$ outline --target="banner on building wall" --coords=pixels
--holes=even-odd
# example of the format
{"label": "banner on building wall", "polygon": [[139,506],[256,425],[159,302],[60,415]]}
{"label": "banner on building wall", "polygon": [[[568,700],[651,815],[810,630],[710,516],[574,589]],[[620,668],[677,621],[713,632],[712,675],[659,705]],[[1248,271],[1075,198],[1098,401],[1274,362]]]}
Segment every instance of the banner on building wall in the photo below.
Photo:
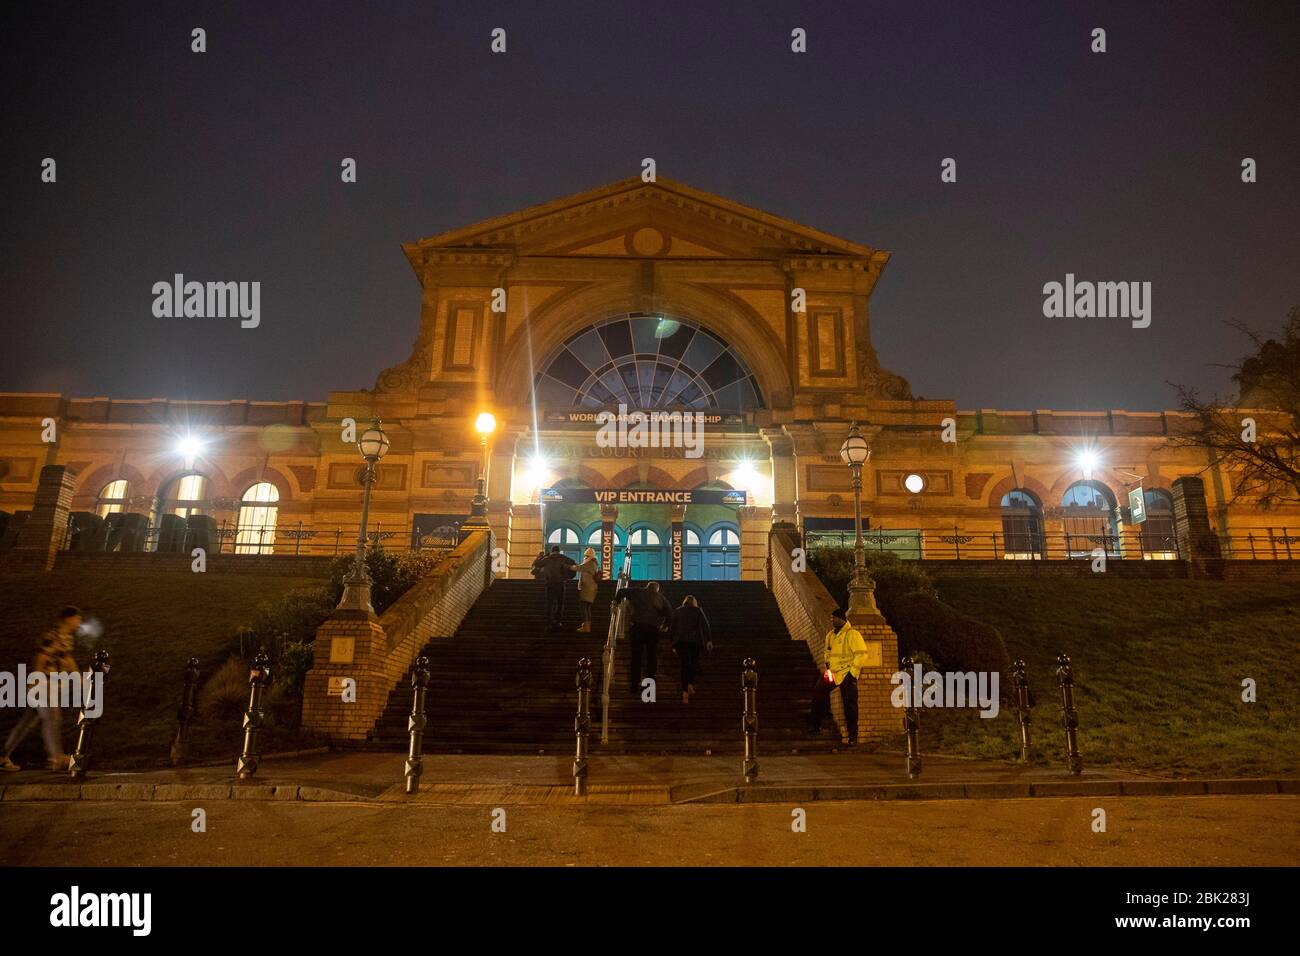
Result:
{"label": "banner on building wall", "polygon": [[1144,496],[1144,490],[1140,487],[1133,489],[1128,492],[1128,498],[1132,519],[1132,523],[1138,524],[1143,523],[1146,519]]}
{"label": "banner on building wall", "polygon": [[705,504],[743,506],[747,503],[747,492],[742,490],[699,489],[683,490],[655,489],[564,489],[549,488],[540,490],[540,500],[543,504],[564,503],[590,503],[614,505],[651,504],[686,505],[695,504]]}

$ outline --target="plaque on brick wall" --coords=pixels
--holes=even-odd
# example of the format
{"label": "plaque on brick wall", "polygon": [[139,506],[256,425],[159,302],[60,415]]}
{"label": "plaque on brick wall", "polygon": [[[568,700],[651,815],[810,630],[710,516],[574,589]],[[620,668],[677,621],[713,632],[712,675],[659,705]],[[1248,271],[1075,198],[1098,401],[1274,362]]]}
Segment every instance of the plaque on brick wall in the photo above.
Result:
{"label": "plaque on brick wall", "polygon": [[344,677],[328,677],[327,696],[334,697],[342,697],[345,687],[345,682],[349,679]]}
{"label": "plaque on brick wall", "polygon": [[865,667],[883,667],[882,642],[878,641],[865,641],[866,647],[866,653],[863,665]]}
{"label": "plaque on brick wall", "polygon": [[[330,663],[350,663],[354,662],[355,644],[355,638],[347,637],[335,637],[331,639],[330,656]],[[331,677],[331,684],[334,679]]]}

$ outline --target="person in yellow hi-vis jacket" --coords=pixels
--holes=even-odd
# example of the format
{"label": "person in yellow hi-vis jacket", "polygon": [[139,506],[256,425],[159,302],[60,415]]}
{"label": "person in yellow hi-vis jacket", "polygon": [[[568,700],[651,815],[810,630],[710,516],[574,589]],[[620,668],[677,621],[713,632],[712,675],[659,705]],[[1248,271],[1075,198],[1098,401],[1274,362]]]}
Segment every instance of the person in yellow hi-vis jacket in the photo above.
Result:
{"label": "person in yellow hi-vis jacket", "polygon": [[838,608],[832,612],[832,626],[826,637],[818,682],[814,690],[808,730],[811,735],[819,733],[824,720],[831,715],[830,694],[835,687],[839,688],[850,744],[857,744],[858,710],[857,679],[868,655],[868,649],[864,638],[847,620],[845,610]]}

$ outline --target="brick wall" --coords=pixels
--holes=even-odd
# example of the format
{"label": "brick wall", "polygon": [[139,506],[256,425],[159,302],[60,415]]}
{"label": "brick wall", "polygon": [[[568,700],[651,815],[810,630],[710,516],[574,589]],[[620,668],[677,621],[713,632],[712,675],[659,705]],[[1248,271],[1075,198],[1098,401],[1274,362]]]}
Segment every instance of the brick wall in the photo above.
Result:
{"label": "brick wall", "polygon": [[[474,532],[380,617],[360,611],[338,611],[317,631],[313,666],[304,684],[303,726],[336,739],[365,739],[386,706],[389,695],[405,675],[424,646],[435,638],[451,636],[491,579],[491,553],[495,541],[490,533]],[[330,678],[352,678],[356,683],[356,701],[347,703],[329,692]],[[345,650],[350,641],[352,645],[350,656]]]}
{"label": "brick wall", "polygon": [[[813,570],[797,572],[792,569],[791,549],[799,546],[798,532],[773,530],[769,543],[769,564],[770,586],[792,638],[804,642],[814,663],[820,664],[825,645],[825,636],[831,626],[831,613],[837,604]],[[898,637],[881,617],[877,623],[853,622],[866,641],[881,643],[881,666],[863,668],[858,678],[859,738],[863,740],[891,735],[901,731],[901,713],[891,705],[890,696],[894,686],[890,679],[898,669]],[[843,739],[848,739],[840,698],[837,692],[831,696],[832,713]]]}

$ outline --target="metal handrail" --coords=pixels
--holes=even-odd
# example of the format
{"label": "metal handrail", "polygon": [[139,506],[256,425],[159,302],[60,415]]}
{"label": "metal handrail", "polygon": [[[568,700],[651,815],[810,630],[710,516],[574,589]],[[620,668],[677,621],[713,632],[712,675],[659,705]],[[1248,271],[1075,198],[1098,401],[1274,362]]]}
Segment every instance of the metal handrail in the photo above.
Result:
{"label": "metal handrail", "polygon": [[[608,743],[610,694],[613,678],[616,644],[625,629],[625,619],[627,608],[627,601],[612,601],[611,606],[609,631],[602,653],[602,684],[601,701],[602,709],[601,744]],[[627,588],[630,582],[632,553],[630,543],[625,546],[622,568],[616,580],[615,595]]]}

